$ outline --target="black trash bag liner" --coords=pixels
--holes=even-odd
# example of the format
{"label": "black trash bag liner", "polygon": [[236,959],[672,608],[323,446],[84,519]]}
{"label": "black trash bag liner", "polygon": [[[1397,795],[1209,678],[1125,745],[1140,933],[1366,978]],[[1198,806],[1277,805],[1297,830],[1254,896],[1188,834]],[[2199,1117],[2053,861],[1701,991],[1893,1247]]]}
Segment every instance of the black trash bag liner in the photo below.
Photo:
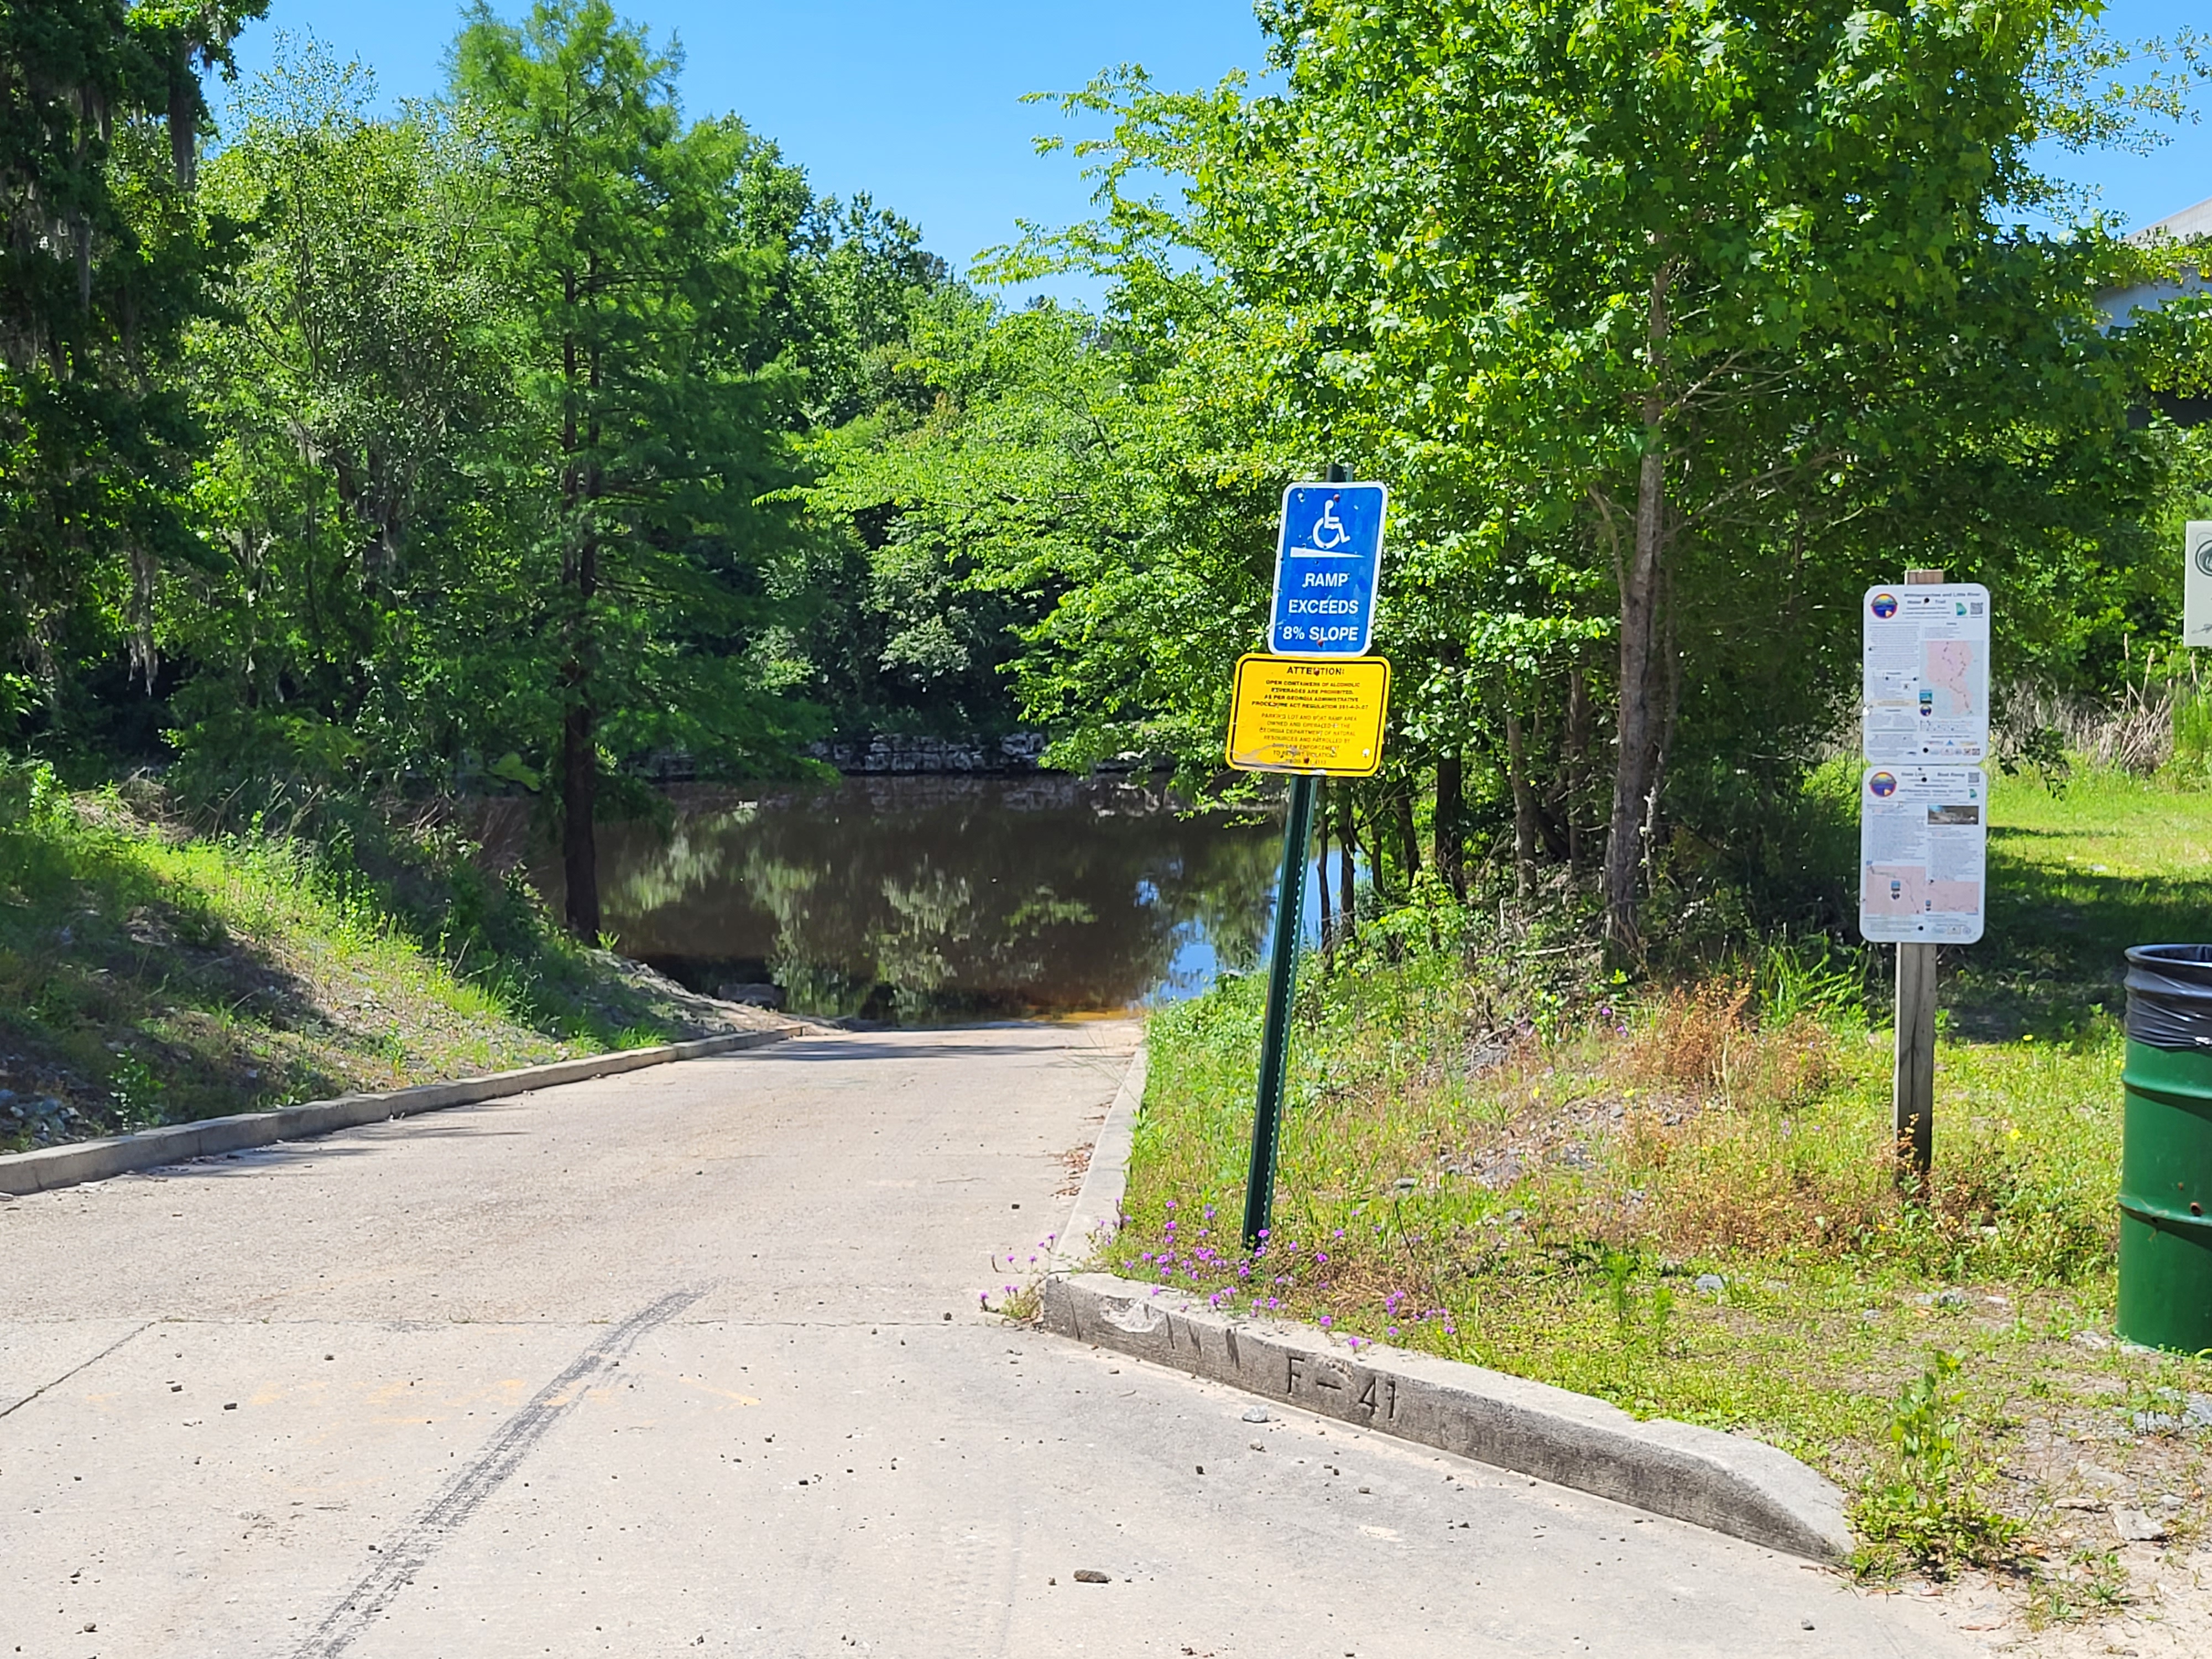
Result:
{"label": "black trash bag liner", "polygon": [[2212,945],[2154,945],[2128,949],[2126,1031],[2131,1039],[2156,1048],[2180,1050],[2212,1049]]}

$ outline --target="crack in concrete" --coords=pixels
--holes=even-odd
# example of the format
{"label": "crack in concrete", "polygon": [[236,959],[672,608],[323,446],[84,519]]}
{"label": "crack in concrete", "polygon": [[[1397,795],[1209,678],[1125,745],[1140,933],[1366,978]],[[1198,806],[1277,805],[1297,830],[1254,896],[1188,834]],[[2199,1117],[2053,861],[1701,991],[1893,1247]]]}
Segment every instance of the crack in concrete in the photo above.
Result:
{"label": "crack in concrete", "polygon": [[154,1324],[162,1322],[158,1320],[148,1320],[124,1335],[101,1351],[0,1410],[0,1419],[3,1419],[113,1353]]}

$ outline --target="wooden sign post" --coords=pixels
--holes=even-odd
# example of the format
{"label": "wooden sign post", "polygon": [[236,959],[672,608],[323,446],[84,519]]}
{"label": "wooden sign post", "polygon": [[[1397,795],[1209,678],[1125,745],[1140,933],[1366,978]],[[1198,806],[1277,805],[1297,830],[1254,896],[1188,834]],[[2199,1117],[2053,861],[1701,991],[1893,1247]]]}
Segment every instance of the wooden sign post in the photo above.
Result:
{"label": "wooden sign post", "polygon": [[1894,1066],[1893,1070],[1893,1124],[1900,1181],[1924,1197],[1932,1174],[1935,1044],[1937,1002],[1937,945],[1907,941],[1897,945]]}
{"label": "wooden sign post", "polygon": [[[1893,1097],[1894,1141],[1900,1179],[1923,1197],[1928,1193],[1932,1174],[1936,1026],[1937,1005],[1938,946],[1933,943],[1902,942],[1897,945]],[[1946,573],[1939,568],[1907,570],[1906,586],[1942,585]]]}

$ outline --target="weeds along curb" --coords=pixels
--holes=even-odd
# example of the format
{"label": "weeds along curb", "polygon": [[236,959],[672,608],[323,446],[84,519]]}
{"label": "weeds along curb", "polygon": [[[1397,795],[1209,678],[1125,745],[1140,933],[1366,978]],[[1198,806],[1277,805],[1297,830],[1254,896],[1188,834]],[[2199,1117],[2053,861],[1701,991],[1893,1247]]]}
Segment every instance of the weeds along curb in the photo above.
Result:
{"label": "weeds along curb", "polygon": [[0,1194],[23,1195],[189,1160],[341,1131],[356,1127],[664,1064],[744,1050],[781,1041],[802,1029],[791,1026],[617,1052],[381,1093],[352,1095],[286,1108],[167,1126],[126,1135],[0,1157]]}
{"label": "weeds along curb", "polygon": [[1142,1102],[1147,1073],[1147,1048],[1140,1039],[1097,1137],[1073,1208],[1060,1231],[1051,1256],[1050,1273],[1077,1271],[1119,1226],[1133,1143],[1134,1117]]}
{"label": "weeds along curb", "polygon": [[1839,1489],[1794,1457],[1765,1443],[1676,1421],[1639,1421],[1605,1401],[1456,1362],[1365,1344],[1355,1354],[1345,1340],[1310,1325],[1240,1318],[1210,1309],[1201,1299],[1106,1274],[1079,1271],[1119,1222],[1147,1064],[1140,1044],[1100,1131],[1084,1182],[1041,1291],[1044,1328],[1363,1427],[1618,1501],[1816,1561],[1840,1561],[1853,1551]]}

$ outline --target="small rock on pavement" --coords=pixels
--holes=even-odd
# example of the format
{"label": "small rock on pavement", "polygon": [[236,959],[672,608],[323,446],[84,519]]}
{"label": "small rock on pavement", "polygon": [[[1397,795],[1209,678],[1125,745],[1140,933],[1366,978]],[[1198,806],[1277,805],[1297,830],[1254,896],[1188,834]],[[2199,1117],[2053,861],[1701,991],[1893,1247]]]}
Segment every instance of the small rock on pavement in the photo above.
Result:
{"label": "small rock on pavement", "polygon": [[1106,1583],[1111,1582],[1109,1576],[1103,1571],[1091,1569],[1082,1569],[1075,1571],[1073,1577],[1078,1583]]}
{"label": "small rock on pavement", "polygon": [[1242,1420],[1249,1423],[1264,1423],[1270,1420],[1270,1413],[1264,1407],[1254,1406],[1246,1409],[1242,1414]]}
{"label": "small rock on pavement", "polygon": [[2115,1507],[2112,1515],[2116,1532],[2123,1542],[2158,1542],[2166,1538],[2166,1522],[2140,1510]]}

